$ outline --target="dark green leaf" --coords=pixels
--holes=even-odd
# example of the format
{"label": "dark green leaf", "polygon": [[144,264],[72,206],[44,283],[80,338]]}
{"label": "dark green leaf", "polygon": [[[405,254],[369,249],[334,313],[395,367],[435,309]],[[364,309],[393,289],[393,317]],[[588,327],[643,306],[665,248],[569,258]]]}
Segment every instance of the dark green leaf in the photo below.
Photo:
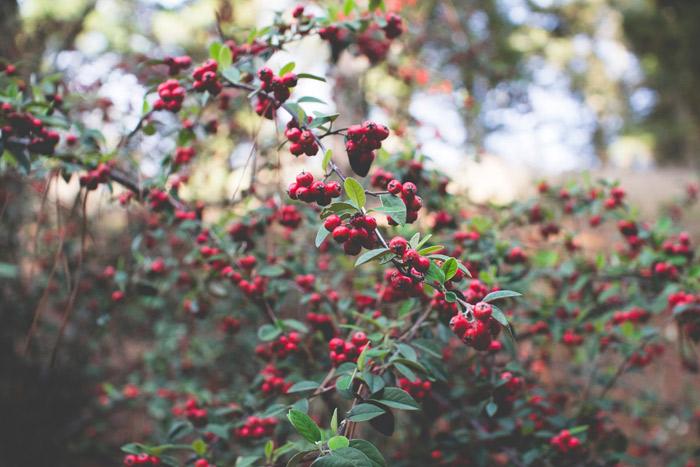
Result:
{"label": "dark green leaf", "polygon": [[321,433],[315,422],[305,413],[295,409],[291,409],[288,414],[288,418],[298,433],[304,438],[310,442],[315,443],[321,439]]}
{"label": "dark green leaf", "polygon": [[355,406],[348,412],[347,417],[348,421],[358,422],[370,420],[377,417],[382,415],[386,411],[383,409],[373,404],[364,403]]}

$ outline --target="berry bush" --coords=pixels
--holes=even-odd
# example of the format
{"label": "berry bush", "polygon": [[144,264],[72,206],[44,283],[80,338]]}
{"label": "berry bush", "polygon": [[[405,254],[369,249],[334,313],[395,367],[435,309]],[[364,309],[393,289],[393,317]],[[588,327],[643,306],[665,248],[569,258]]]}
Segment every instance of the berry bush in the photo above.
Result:
{"label": "berry bush", "polygon": [[[221,29],[208,49],[172,57],[134,58],[132,65],[148,90],[139,120],[118,135],[104,134],[100,125],[109,122],[109,106],[59,74],[44,74],[5,62],[0,67],[0,145],[2,177],[28,186],[18,199],[7,182],[0,189],[2,206],[19,205],[36,218],[34,231],[24,231],[13,263],[3,263],[2,275],[24,279],[36,293],[31,313],[19,319],[24,332],[16,338],[21,358],[43,358],[54,372],[71,359],[86,359],[95,387],[71,437],[72,450],[101,459],[92,465],[293,466],[642,465],[648,461],[689,466],[699,457],[694,399],[670,400],[655,383],[638,382],[655,374],[655,365],[672,366],[667,376],[697,385],[696,341],[700,340],[700,272],[690,235],[676,225],[680,214],[697,200],[696,186],[655,221],[644,221],[618,184],[602,180],[552,186],[540,182],[537,197],[503,206],[470,204],[451,188],[451,177],[434,169],[412,138],[412,123],[399,115],[340,124],[344,116],[308,110],[321,99],[295,91],[302,81],[327,81],[341,53],[366,57],[370,67],[391,66],[408,23],[373,0],[366,8],[347,1],[345,11],[298,6],[277,16],[269,26],[247,32]],[[206,180],[231,170],[215,163],[243,142],[253,142],[243,174],[250,184],[216,200],[199,196],[193,179]],[[331,49],[327,76],[312,75],[290,63],[278,68],[270,64],[287,45],[313,37]],[[610,240],[602,247],[589,240],[597,236]],[[73,188],[69,203],[58,191]]]}

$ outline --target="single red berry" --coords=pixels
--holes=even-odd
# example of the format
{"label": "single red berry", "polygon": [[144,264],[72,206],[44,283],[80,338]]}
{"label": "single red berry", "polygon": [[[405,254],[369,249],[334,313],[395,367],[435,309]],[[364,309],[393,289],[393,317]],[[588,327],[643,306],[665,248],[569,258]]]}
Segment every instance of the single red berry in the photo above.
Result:
{"label": "single red berry", "polygon": [[488,303],[484,302],[480,302],[475,305],[474,310],[474,317],[481,321],[487,321],[491,317],[492,313],[492,306]]}

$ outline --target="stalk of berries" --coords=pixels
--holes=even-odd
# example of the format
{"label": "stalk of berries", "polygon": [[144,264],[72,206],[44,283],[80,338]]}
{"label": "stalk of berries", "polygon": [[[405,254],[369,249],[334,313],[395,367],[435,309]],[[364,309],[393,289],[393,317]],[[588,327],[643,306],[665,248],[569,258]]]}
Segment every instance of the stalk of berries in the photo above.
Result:
{"label": "stalk of berries", "polygon": [[175,165],[184,165],[188,163],[193,159],[195,155],[195,151],[193,147],[179,147],[176,148],[174,161]]}
{"label": "stalk of berries", "polygon": [[308,156],[313,156],[317,154],[319,147],[311,130],[305,129],[304,130],[300,129],[296,119],[291,119],[287,124],[284,134],[291,144],[289,148],[291,153],[296,156],[304,154]]}
{"label": "stalk of berries", "polygon": [[179,56],[175,57],[168,57],[164,58],[163,63],[168,66],[169,70],[168,71],[169,75],[173,76],[186,69],[190,67],[192,63],[192,59],[188,56]]}
{"label": "stalk of berries", "polygon": [[182,104],[186,95],[186,90],[176,79],[169,79],[158,85],[157,90],[159,97],[154,103],[154,110],[166,110],[172,112],[177,112],[182,109]]}
{"label": "stalk of berries", "polygon": [[582,446],[580,440],[570,434],[569,430],[562,430],[561,432],[550,439],[550,445],[557,450],[560,454],[567,454],[573,451],[576,451]]}
{"label": "stalk of berries", "polygon": [[144,453],[139,454],[130,454],[125,456],[123,460],[123,466],[161,466],[162,464],[160,458]]}
{"label": "stalk of berries", "polygon": [[333,364],[337,366],[345,362],[355,362],[369,341],[366,335],[362,332],[355,332],[349,342],[337,337],[332,338],[329,342],[329,356]]}
{"label": "stalk of berries", "polygon": [[[418,211],[423,207],[423,201],[421,197],[417,195],[417,186],[412,182],[401,183],[396,179],[392,179],[387,185],[387,189],[390,193],[401,197],[406,207],[406,223],[412,223],[418,218]],[[388,216],[387,219],[390,225],[398,225],[395,220]]]}
{"label": "stalk of berries", "polygon": [[340,216],[333,214],[327,217],[324,222],[325,229],[329,231],[336,242],[342,244],[346,255],[358,255],[362,248],[371,249],[375,247],[378,242],[376,233],[377,225],[376,219],[370,216],[358,213],[349,219],[349,222],[344,222]]}
{"label": "stalk of berries", "polygon": [[291,199],[303,201],[309,203],[315,202],[322,206],[325,206],[331,203],[332,198],[336,198],[340,196],[341,192],[341,187],[339,183],[335,181],[325,183],[320,180],[315,180],[313,175],[308,172],[302,172],[296,176],[296,181],[291,183],[288,188],[288,194]]}
{"label": "stalk of berries", "polygon": [[249,416],[243,426],[240,427],[235,430],[235,435],[240,438],[245,439],[258,439],[272,435],[278,422],[276,418],[272,417],[265,417],[265,418],[254,416]]}
{"label": "stalk of berries", "polygon": [[200,407],[195,399],[191,398],[187,400],[185,407],[185,415],[190,422],[196,427],[200,428],[206,426],[208,419],[208,414],[206,409]]}
{"label": "stalk of berries", "polygon": [[486,351],[491,349],[493,340],[500,332],[500,325],[492,316],[492,309],[491,305],[485,302],[480,302],[469,309],[473,315],[474,319],[470,321],[465,313],[460,312],[452,317],[449,324],[454,334],[458,336],[466,345],[470,346],[479,351]]}
{"label": "stalk of berries", "polygon": [[362,177],[367,175],[375,158],[375,150],[381,148],[381,141],[385,140],[389,135],[389,131],[386,126],[369,121],[367,121],[362,124],[349,127],[347,131],[345,145],[350,165],[353,171],[358,175]]}
{"label": "stalk of berries", "polygon": [[218,64],[215,60],[209,59],[202,65],[194,69],[192,76],[194,80],[193,87],[195,91],[202,92],[207,91],[213,95],[218,95],[224,87],[217,77]]}
{"label": "stalk of berries", "polygon": [[401,389],[407,392],[418,401],[422,401],[427,397],[429,397],[432,391],[432,383],[428,380],[422,380],[419,378],[413,381],[411,381],[406,378],[400,378],[398,382]]}
{"label": "stalk of berries", "polygon": [[291,96],[291,89],[296,86],[298,80],[296,74],[292,73],[287,73],[283,76],[275,76],[272,70],[268,67],[264,67],[258,70],[257,74],[261,82],[261,90],[274,96],[274,101],[265,95],[258,95],[255,110],[257,114],[269,119],[273,118],[275,109],[282,105]]}
{"label": "stalk of berries", "polygon": [[111,168],[108,164],[100,163],[96,168],[79,177],[80,185],[84,187],[88,190],[92,190],[96,189],[99,184],[108,182],[110,176]]}

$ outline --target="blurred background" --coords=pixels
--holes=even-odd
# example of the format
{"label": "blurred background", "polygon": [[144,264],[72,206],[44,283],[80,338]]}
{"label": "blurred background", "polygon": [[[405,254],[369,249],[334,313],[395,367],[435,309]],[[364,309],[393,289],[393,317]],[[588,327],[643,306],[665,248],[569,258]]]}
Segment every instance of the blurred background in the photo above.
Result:
{"label": "blurred background", "polygon": [[[454,178],[453,193],[464,192],[474,201],[506,203],[529,195],[538,179],[618,178],[632,200],[650,215],[696,182],[700,163],[700,72],[700,1],[692,0],[386,0],[387,8],[402,13],[408,32],[393,44],[386,63],[374,65],[366,57],[344,53],[336,58],[318,38],[307,38],[272,58],[273,69],[295,60],[297,71],[331,75],[327,84],[305,79],[295,92],[320,98],[329,104],[312,104],[308,107],[341,114],[341,127],[368,117],[416,130],[408,141]],[[65,74],[69,99],[87,99],[82,119],[100,129],[111,144],[138,122],[149,89],[140,75],[148,58],[190,54],[196,62],[205,58],[208,45],[217,38],[217,18],[244,31],[267,24],[277,11],[287,10],[297,2],[277,0],[0,0],[0,56],[17,65],[24,76],[31,70]],[[8,281],[3,289],[3,305],[1,412],[7,422],[1,425],[0,461],[18,458],[7,451],[26,446],[27,434],[50,445],[45,450],[60,459],[63,451],[89,450],[90,438],[74,436],[84,425],[83,400],[96,394],[91,385],[139,364],[144,349],[107,340],[111,360],[98,376],[85,368],[104,348],[81,348],[82,339],[68,340],[79,359],[64,367],[58,379],[15,357],[18,335],[24,337],[34,305],[13,295],[19,290]],[[187,188],[191,197],[209,201],[228,197],[245,186],[252,139],[217,144],[219,156],[199,165]],[[0,264],[15,264],[15,248],[34,227],[19,203],[5,214],[0,249]],[[155,175],[162,157],[173,150],[174,142],[146,137],[138,146],[138,166],[144,176]],[[137,417],[116,413],[121,422],[97,421],[93,429],[107,431],[117,426],[129,433],[112,432],[113,441],[134,438],[141,428]],[[78,186],[75,179],[60,190],[64,200],[74,199]],[[70,457],[47,464],[45,459],[13,465],[69,465]],[[685,218],[696,237],[700,228],[698,216]],[[22,199],[21,186],[9,187],[11,180],[4,180],[5,187]],[[16,277],[14,271],[0,269],[0,281]],[[108,250],[112,241],[107,235],[99,241]],[[274,134],[274,124],[267,125],[261,133]],[[298,165],[288,167],[288,175],[299,171]],[[101,208],[93,196],[93,212]],[[39,189],[30,202],[37,204]],[[100,194],[106,203],[111,194]]]}

